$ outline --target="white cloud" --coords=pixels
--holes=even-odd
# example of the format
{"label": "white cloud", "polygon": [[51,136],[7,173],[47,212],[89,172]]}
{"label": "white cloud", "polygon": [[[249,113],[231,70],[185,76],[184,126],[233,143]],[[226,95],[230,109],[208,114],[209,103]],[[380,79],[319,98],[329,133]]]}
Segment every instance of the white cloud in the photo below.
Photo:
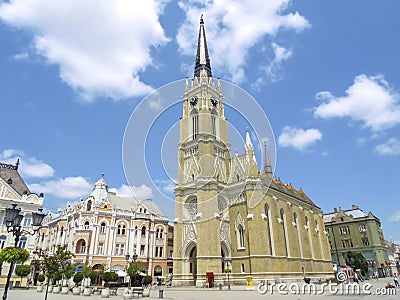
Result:
{"label": "white cloud", "polygon": [[118,196],[122,197],[131,198],[135,198],[138,200],[142,200],[149,199],[153,197],[152,190],[151,188],[144,184],[143,184],[139,186],[129,186],[124,184],[119,188],[112,188],[108,189],[112,192],[115,192]]}
{"label": "white cloud", "polygon": [[172,179],[170,180],[162,180],[156,179],[154,181],[159,189],[160,189],[165,193],[170,194],[174,194],[174,188],[175,190],[177,180]]}
{"label": "white cloud", "polygon": [[300,128],[294,128],[286,125],[283,129],[281,134],[278,139],[278,144],[282,147],[291,147],[300,150],[304,150],[316,142],[322,139],[322,133],[317,129],[312,129],[314,128],[304,130]]}
{"label": "white cloud", "polygon": [[390,138],[386,143],[380,144],[375,147],[374,151],[380,155],[386,155],[390,156],[390,155],[394,156],[396,155],[400,155],[400,140],[396,138]]}
{"label": "white cloud", "polygon": [[314,109],[314,116],[322,118],[344,117],[348,117],[353,120],[362,122],[364,128],[369,128],[374,132],[378,132],[395,126],[400,124],[400,115],[399,94],[392,90],[387,82],[382,75],[374,76],[369,76],[362,74],[354,78],[354,83],[346,91],[346,95],[342,97],[335,97],[329,92],[325,91],[317,93],[316,98],[325,102]]}
{"label": "white cloud", "polygon": [[274,58],[266,68],[266,72],[269,78],[272,82],[274,82],[280,79],[279,75],[278,74],[281,68],[281,64],[285,61],[289,59],[293,54],[293,51],[285,48],[275,43],[272,44],[272,45],[274,52],[275,57]]}
{"label": "white cloud", "polygon": [[129,0],[91,0],[81,1],[77,0],[63,1],[31,0],[16,0],[8,2],[0,2],[0,19],[14,27],[33,32],[35,50],[51,64],[55,64],[59,67],[60,77],[69,85],[89,101],[98,96],[103,96],[118,99],[147,94],[152,88],[141,81],[139,73],[152,64],[152,59],[150,54],[151,48],[165,44],[168,40],[158,19],[163,10],[166,1],[162,0],[133,1]]}
{"label": "white cloud", "polygon": [[396,211],[389,219],[390,221],[395,222],[400,222],[400,211]]}
{"label": "white cloud", "polygon": [[29,184],[30,190],[37,193],[42,193],[54,195],[54,196],[66,199],[74,199],[88,195],[94,186],[84,178],[80,176],[75,177],[68,177],[55,180],[48,181],[40,183]]}
{"label": "white cloud", "polygon": [[20,162],[18,170],[20,174],[24,177],[37,178],[50,177],[54,176],[55,171],[51,166],[33,157],[29,156],[22,151],[13,149],[7,149],[0,152],[0,161],[4,163],[11,164],[15,165],[19,158]]}
{"label": "white cloud", "polygon": [[209,49],[211,53],[211,58],[219,57],[211,62],[213,67],[230,74],[233,81],[239,83],[245,79],[244,67],[246,63],[248,51],[258,43],[267,35],[274,38],[280,29],[293,30],[298,32],[310,26],[309,22],[302,16],[298,12],[285,14],[285,10],[290,6],[291,0],[262,1],[254,0],[238,0],[234,1],[230,0],[211,1],[205,0],[191,0],[189,1],[180,1],[179,6],[186,12],[186,19],[178,31],[177,41],[182,53],[188,55],[193,55],[197,42],[199,18],[203,12],[206,26],[206,32],[208,41],[212,41],[212,47]]}

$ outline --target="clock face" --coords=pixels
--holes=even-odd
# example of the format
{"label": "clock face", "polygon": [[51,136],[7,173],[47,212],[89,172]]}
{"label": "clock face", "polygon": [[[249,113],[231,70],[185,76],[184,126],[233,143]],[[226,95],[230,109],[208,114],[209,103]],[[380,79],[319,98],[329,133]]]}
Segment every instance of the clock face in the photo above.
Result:
{"label": "clock face", "polygon": [[190,104],[192,106],[196,106],[198,101],[198,97],[193,97],[192,99],[191,97]]}
{"label": "clock face", "polygon": [[211,104],[213,107],[217,107],[218,105],[218,101],[215,99],[211,98],[210,100]]}

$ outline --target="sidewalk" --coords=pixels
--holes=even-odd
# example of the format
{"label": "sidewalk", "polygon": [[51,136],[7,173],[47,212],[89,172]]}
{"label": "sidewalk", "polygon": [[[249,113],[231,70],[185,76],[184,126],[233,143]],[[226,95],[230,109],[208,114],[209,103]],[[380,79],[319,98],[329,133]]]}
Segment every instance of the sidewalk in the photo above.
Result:
{"label": "sidewalk", "polygon": [[[209,289],[190,287],[173,287],[169,288],[163,287],[163,299],[201,300],[206,299],[229,300],[262,299],[275,299],[279,300],[290,299],[312,300],[324,298],[328,300],[337,300],[358,299],[366,297],[370,299],[377,299],[381,298],[387,300],[391,300],[400,299],[400,289],[398,288],[393,291],[397,294],[391,295],[376,295],[376,289],[382,289],[385,293],[384,285],[391,281],[383,279],[378,281],[365,281],[360,284],[361,289],[359,294],[332,294],[329,289],[325,286],[324,293],[315,295],[306,293],[304,294],[293,294],[287,285],[286,289],[287,295],[282,294],[278,291],[278,287],[274,287],[273,292],[269,291],[264,294],[258,292],[257,287],[253,290],[246,290],[244,286],[232,286],[230,291],[225,285],[221,291],[217,288]],[[8,291],[8,300],[44,300],[45,292],[37,293],[35,286],[28,290],[24,289],[13,289]],[[83,295],[75,296],[70,293],[68,295],[48,293],[48,300],[80,300],[84,299],[88,300],[103,299],[100,295],[83,296]],[[159,290],[152,288],[149,299],[159,299]],[[368,291],[371,295],[362,291],[362,288],[366,283],[371,285]],[[111,295],[109,299],[123,299],[121,290],[116,297]],[[0,289],[1,297],[5,289]],[[322,286],[316,285],[320,291]],[[134,299],[138,298],[136,295]]]}

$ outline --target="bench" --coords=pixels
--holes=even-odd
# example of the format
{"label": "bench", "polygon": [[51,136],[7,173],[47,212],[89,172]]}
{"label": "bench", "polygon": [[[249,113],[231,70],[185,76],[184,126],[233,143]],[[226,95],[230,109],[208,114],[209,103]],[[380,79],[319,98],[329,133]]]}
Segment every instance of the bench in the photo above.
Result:
{"label": "bench", "polygon": [[133,298],[135,294],[137,294],[139,298],[140,295],[143,296],[143,288],[137,287],[133,287],[134,288],[131,288]]}

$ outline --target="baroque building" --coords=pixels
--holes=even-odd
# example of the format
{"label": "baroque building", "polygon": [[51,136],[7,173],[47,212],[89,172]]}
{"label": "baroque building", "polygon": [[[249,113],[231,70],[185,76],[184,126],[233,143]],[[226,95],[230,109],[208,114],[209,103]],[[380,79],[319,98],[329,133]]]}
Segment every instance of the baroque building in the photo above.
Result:
{"label": "baroque building", "polygon": [[[19,164],[19,160],[15,165],[11,164],[0,163],[0,234],[0,249],[10,246],[14,246],[15,242],[15,238],[12,233],[7,231],[5,216],[6,208],[10,208],[12,204],[16,204],[17,208],[21,208],[21,212],[24,216],[21,222],[22,227],[22,231],[31,231],[32,213],[43,209],[43,203],[44,197],[42,193],[38,195],[34,193],[31,193],[28,187],[18,172]],[[34,236],[27,234],[22,234],[18,243],[18,247],[24,248],[31,252],[35,251],[35,240]],[[5,282],[5,277],[8,271],[8,264],[4,263],[1,267],[1,276],[0,283]],[[14,281],[20,281],[19,277]]]}
{"label": "baroque building", "polygon": [[249,131],[245,133],[245,154],[231,156],[228,135],[228,125],[224,110],[223,93],[220,80],[213,79],[203,19],[201,17],[194,75],[192,82],[186,79],[183,98],[183,114],[180,120],[180,137],[178,147],[178,179],[175,190],[174,249],[173,253],[174,285],[190,285],[203,286],[206,281],[206,273],[213,273],[215,283],[222,282],[226,277],[225,270],[230,269],[233,282],[244,284],[248,275],[256,279],[272,279],[278,277],[296,280],[305,277],[325,278],[333,276],[331,258],[320,208],[311,201],[304,192],[273,178],[267,151],[265,150],[265,165],[260,173]]}
{"label": "baroque building", "polygon": [[[93,191],[85,200],[80,199],[76,205],[67,204],[65,208],[54,214],[50,212],[44,221],[38,237],[37,244],[39,248],[54,251],[57,245],[67,245],[68,249],[76,255],[71,261],[76,264],[78,271],[85,263],[97,269],[116,271],[120,276],[124,277],[124,270],[127,265],[127,254],[131,262],[134,254],[137,254],[137,260],[145,267],[147,275],[163,277],[172,271],[172,261],[168,260],[169,252],[168,239],[172,239],[168,223],[168,218],[164,216],[155,203],[149,199],[142,201],[121,197],[108,190],[108,185],[103,175],[95,184]],[[101,283],[100,277],[96,283]]]}
{"label": "baroque building", "polygon": [[370,212],[366,213],[356,205],[352,205],[352,209],[344,210],[335,208],[333,212],[324,214],[323,218],[328,235],[330,248],[333,262],[339,266],[346,265],[347,252],[360,252],[368,263],[368,270],[370,277],[377,271],[379,277],[383,277],[389,274],[388,265],[388,255],[380,220]]}

